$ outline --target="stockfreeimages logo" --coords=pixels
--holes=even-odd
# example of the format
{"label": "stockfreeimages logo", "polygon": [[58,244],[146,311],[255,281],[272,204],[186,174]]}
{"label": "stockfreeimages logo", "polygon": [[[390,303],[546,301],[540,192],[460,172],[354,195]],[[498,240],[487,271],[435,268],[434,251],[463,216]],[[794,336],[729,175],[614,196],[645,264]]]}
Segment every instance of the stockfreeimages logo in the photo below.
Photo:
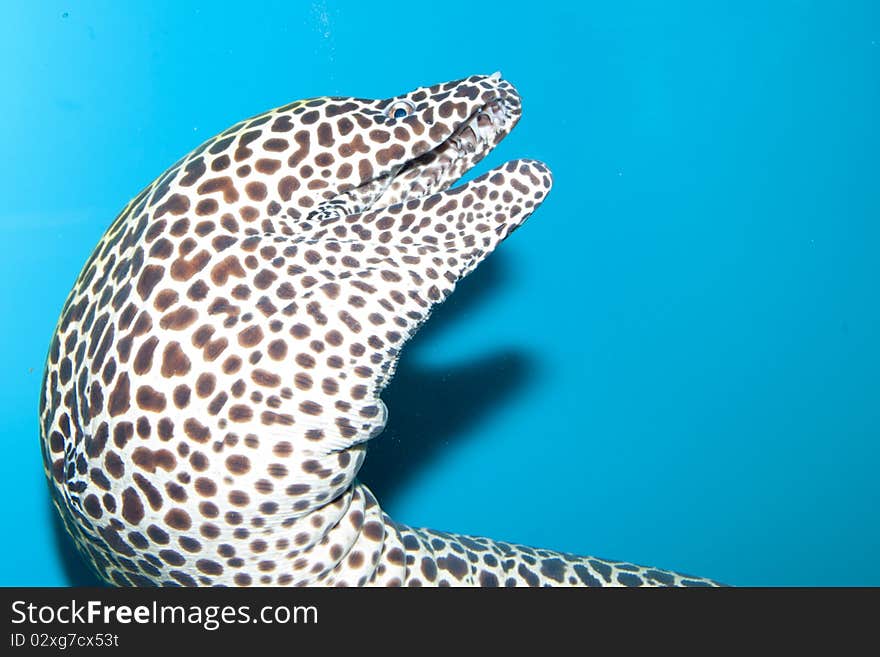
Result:
{"label": "stockfreeimages logo", "polygon": [[12,625],[26,624],[37,625],[59,624],[66,625],[117,624],[198,625],[209,631],[216,630],[225,624],[261,623],[266,624],[318,624],[318,612],[315,606],[263,606],[253,614],[250,606],[214,605],[165,605],[154,601],[150,604],[140,605],[110,605],[98,600],[90,600],[84,603],[72,599],[69,604],[49,605],[37,605],[21,600],[12,602]]}

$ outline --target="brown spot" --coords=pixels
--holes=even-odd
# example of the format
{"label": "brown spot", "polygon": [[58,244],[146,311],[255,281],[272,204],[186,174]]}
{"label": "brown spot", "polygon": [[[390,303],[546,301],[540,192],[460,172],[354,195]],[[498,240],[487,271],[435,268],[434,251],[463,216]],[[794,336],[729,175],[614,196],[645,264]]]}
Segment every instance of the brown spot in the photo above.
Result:
{"label": "brown spot", "polygon": [[133,487],[130,486],[123,491],[122,496],[123,503],[121,512],[123,517],[129,524],[136,525],[144,518],[144,508],[139,495]]}
{"label": "brown spot", "polygon": [[189,460],[191,465],[196,471],[201,472],[208,468],[208,458],[201,452],[197,451],[192,453]]}
{"label": "brown spot", "polygon": [[191,391],[189,386],[183,384],[176,387],[173,392],[173,399],[176,407],[181,409],[186,407],[189,402]]}
{"label": "brown spot", "polygon": [[170,498],[178,502],[185,502],[188,497],[184,488],[181,486],[173,482],[166,482],[165,488],[167,493]]}
{"label": "brown spot", "polygon": [[216,376],[207,372],[201,374],[196,381],[195,388],[197,395],[202,398],[206,398],[212,394],[216,385]]}
{"label": "brown spot", "polygon": [[83,507],[90,516],[97,519],[103,515],[103,510],[102,510],[97,496],[93,494],[89,494],[85,499],[83,503]]}
{"label": "brown spot", "polygon": [[179,540],[181,547],[188,552],[193,553],[201,551],[202,547],[200,543],[196,540],[186,536],[182,536]]}
{"label": "brown spot", "polygon": [[395,547],[388,552],[388,560],[390,564],[397,565],[403,565],[405,562],[405,556],[403,552],[400,548]]}
{"label": "brown spot", "polygon": [[233,203],[238,200],[239,196],[232,178],[228,176],[223,176],[207,180],[200,185],[197,190],[199,194],[203,195],[218,192],[222,192],[225,203]]}
{"label": "brown spot", "polygon": [[149,314],[145,310],[137,318],[131,332],[133,336],[140,336],[146,334],[152,327],[152,320]]}
{"label": "brown spot", "polygon": [[254,277],[254,284],[258,289],[263,290],[267,289],[278,277],[275,273],[267,269],[263,269]]}
{"label": "brown spot", "polygon": [[240,455],[231,455],[226,460],[226,468],[233,474],[239,475],[247,473],[250,469],[250,461],[246,456]]}
{"label": "brown spot", "polygon": [[166,545],[169,541],[169,534],[155,525],[151,525],[147,528],[146,532],[152,541],[160,545]]}
{"label": "brown spot", "polygon": [[300,411],[309,415],[315,416],[319,415],[324,411],[321,405],[315,402],[311,401],[303,401],[299,406]]}
{"label": "brown spot", "polygon": [[[186,234],[189,228],[190,223],[188,218],[185,217],[175,222],[170,228],[169,231],[173,236],[182,236]],[[181,253],[188,253],[194,246],[194,240],[187,238],[179,247]]]}
{"label": "brown spot", "polygon": [[183,306],[174,311],[166,314],[160,320],[160,327],[169,330],[184,330],[193,324],[196,320],[198,315],[197,311],[187,306]]}
{"label": "brown spot", "polygon": [[454,555],[449,554],[446,558],[444,565],[446,570],[447,570],[460,581],[468,572],[468,567],[466,562],[462,559]]}
{"label": "brown spot", "polygon": [[205,497],[209,497],[215,495],[217,491],[216,483],[211,479],[204,477],[200,477],[195,480],[194,485],[196,492]]}
{"label": "brown spot", "polygon": [[379,164],[384,166],[388,164],[391,160],[404,158],[405,149],[400,144],[395,144],[385,149],[381,149],[376,152],[376,159]]}
{"label": "brown spot", "polygon": [[299,180],[293,176],[285,176],[278,182],[278,191],[281,198],[285,202],[290,200],[293,194],[300,186]]}
{"label": "brown spot", "polygon": [[277,375],[262,369],[255,369],[252,374],[251,377],[254,382],[259,385],[269,387],[275,387],[279,386],[281,382],[281,378]]}
{"label": "brown spot", "polygon": [[275,340],[270,342],[267,348],[268,353],[271,358],[276,361],[283,360],[287,354],[287,344],[282,340]]}
{"label": "brown spot", "polygon": [[311,329],[306,324],[296,323],[290,330],[290,334],[294,337],[298,339],[304,339],[310,335]]}
{"label": "brown spot", "polygon": [[263,337],[263,332],[259,325],[254,325],[242,331],[238,334],[238,341],[241,346],[246,347],[254,347],[262,341]]}
{"label": "brown spot", "polygon": [[118,422],[114,428],[113,435],[114,433],[114,443],[118,448],[123,448],[126,444],[134,435],[134,428],[131,422],[126,422]]}
{"label": "brown spot", "polygon": [[217,285],[224,285],[230,276],[234,276],[240,278],[245,276],[245,271],[236,255],[230,255],[213,267],[211,271],[211,279]]}
{"label": "brown spot", "polygon": [[[200,528],[200,533],[205,537],[211,539],[217,538],[220,534],[220,529],[215,525],[211,523],[203,523]],[[209,502],[203,502],[199,507],[207,512],[203,515],[207,517],[216,517],[219,513],[219,512],[214,504]]]}
{"label": "brown spot", "polygon": [[242,365],[242,359],[235,355],[231,355],[223,362],[222,367],[223,372],[227,374],[234,374],[238,372]]}
{"label": "brown spot", "polygon": [[220,355],[228,346],[228,341],[224,336],[215,340],[208,342],[203,351],[204,357],[205,360],[210,362],[216,360]]}
{"label": "brown spot", "polygon": [[164,275],[165,268],[161,265],[146,265],[142,271],[137,284],[136,289],[142,300],[146,300],[150,295],[155,287]]}
{"label": "brown spot", "polygon": [[271,152],[281,152],[285,150],[289,147],[289,143],[286,139],[278,138],[270,138],[265,141],[263,145],[264,149]]}
{"label": "brown spot", "polygon": [[185,510],[179,508],[175,508],[168,511],[164,517],[165,524],[175,529],[182,530],[188,530],[191,526],[191,519],[189,515]]}
{"label": "brown spot", "polygon": [[139,447],[132,452],[132,461],[140,468],[151,473],[155,472],[157,467],[161,468],[170,473],[176,466],[176,457],[168,450],[162,449],[154,451],[145,447]]}
{"label": "brown spot", "polygon": [[212,415],[218,414],[228,399],[228,396],[226,392],[221,391],[221,392],[217,394],[208,406],[208,412]]}
{"label": "brown spot", "polygon": [[201,199],[195,209],[196,214],[200,216],[204,216],[212,214],[217,211],[219,206],[217,201],[213,198]]}
{"label": "brown spot", "polygon": [[151,369],[154,351],[158,343],[158,339],[154,336],[145,341],[138,350],[135,356],[132,364],[134,372],[139,375],[147,373]]}
{"label": "brown spot", "polygon": [[288,414],[280,414],[270,411],[264,411],[260,416],[262,423],[268,426],[278,424],[286,426],[290,426],[294,424],[294,418]]}
{"label": "brown spot", "polygon": [[157,511],[163,506],[163,495],[151,484],[149,480],[139,473],[134,473],[133,478],[136,484],[147,497],[149,503],[152,509]]}
{"label": "brown spot", "polygon": [[193,345],[199,348],[203,347],[209,340],[215,330],[211,325],[203,325],[193,333],[192,341]]}
{"label": "brown spot", "polygon": [[118,479],[122,477],[124,473],[124,465],[121,459],[117,453],[113,451],[108,451],[104,460],[104,467],[114,478]]}
{"label": "brown spot", "polygon": [[317,131],[318,141],[321,146],[328,147],[334,145],[334,140],[332,132],[332,128],[330,124],[326,122],[323,122],[318,126]]}
{"label": "brown spot", "polygon": [[172,262],[170,273],[175,280],[181,281],[185,281],[189,279],[204,268],[210,259],[209,251],[203,250],[189,259],[181,257]]}
{"label": "brown spot", "polygon": [[331,299],[335,299],[339,296],[340,288],[338,284],[334,283],[327,283],[322,285],[320,289]]}
{"label": "brown spot", "polygon": [[[162,560],[173,566],[182,566],[186,561],[184,557],[175,550],[169,549],[163,549],[158,553]],[[174,579],[188,586],[197,586],[195,580],[187,574],[180,571],[172,571],[170,574]]]}
{"label": "brown spot", "polygon": [[167,417],[161,419],[158,424],[158,433],[161,440],[167,441],[174,437],[174,423]]}
{"label": "brown spot", "polygon": [[358,165],[358,172],[362,183],[369,181],[373,178],[373,169],[371,161],[365,158],[361,159]]}
{"label": "brown spot", "polygon": [[165,348],[163,354],[161,373],[163,377],[169,378],[175,376],[181,376],[188,373],[191,365],[190,360],[182,350],[180,344],[176,341],[168,344]]}
{"label": "brown spot", "polygon": [[271,175],[280,169],[281,165],[280,161],[275,159],[261,158],[256,161],[255,168],[258,172]]}
{"label": "brown spot", "polygon": [[181,215],[189,209],[190,205],[188,197],[174,193],[165,202],[156,208],[155,218],[157,219],[164,215],[166,212],[170,212],[175,215]]}
{"label": "brown spot", "polygon": [[366,523],[363,528],[363,534],[369,539],[375,542],[381,541],[384,535],[384,530],[381,523],[374,521]]}
{"label": "brown spot", "polygon": [[350,330],[354,333],[359,333],[362,328],[360,324],[351,314],[344,310],[340,310],[338,314],[339,319],[343,321]]}
{"label": "brown spot", "polygon": [[248,406],[240,404],[231,406],[229,410],[229,418],[234,422],[246,422],[252,419],[253,413],[252,409]]}
{"label": "brown spot", "polygon": [[287,441],[280,441],[274,445],[272,450],[274,455],[281,457],[286,457],[290,455],[293,451],[291,443]]}
{"label": "brown spot", "polygon": [[124,413],[130,408],[130,381],[127,373],[124,372],[120,374],[115,387],[108,400],[108,412],[111,417],[115,417]]}
{"label": "brown spot", "polygon": [[265,199],[267,195],[267,189],[265,183],[255,181],[246,184],[245,191],[249,198],[254,201],[261,201]]}
{"label": "brown spot", "polygon": [[159,292],[154,300],[154,307],[162,313],[179,300],[179,294],[175,291],[170,289],[166,289]]}
{"label": "brown spot", "polygon": [[277,312],[277,308],[271,301],[268,297],[264,296],[259,299],[256,305],[257,307],[265,317],[269,317]]}
{"label": "brown spot", "polygon": [[287,132],[292,130],[293,126],[289,115],[284,115],[277,117],[270,129],[274,132]]}
{"label": "brown spot", "polygon": [[313,385],[313,380],[311,376],[307,373],[303,372],[297,372],[294,377],[294,383],[297,388],[301,390],[310,390]]}
{"label": "brown spot", "polygon": [[246,506],[250,503],[250,498],[246,492],[238,490],[234,490],[229,493],[228,497],[229,501],[232,505],[240,507]]}
{"label": "brown spot", "polygon": [[141,416],[137,421],[136,428],[137,426],[137,432],[140,437],[145,439],[150,437],[152,429],[151,424],[149,420],[146,416]]}
{"label": "brown spot", "polygon": [[294,167],[302,161],[307,155],[310,149],[310,132],[306,130],[300,130],[293,136],[299,147],[288,159],[288,164],[290,167]]}
{"label": "brown spot", "polygon": [[207,575],[214,575],[214,576],[222,574],[223,568],[220,564],[214,561],[206,559],[201,559],[196,562],[196,566],[199,571]]}
{"label": "brown spot", "polygon": [[209,428],[203,425],[194,418],[188,418],[184,423],[183,428],[186,435],[193,440],[200,443],[205,443],[210,439],[211,435]]}
{"label": "brown spot", "polygon": [[145,411],[160,412],[164,410],[166,406],[166,399],[164,394],[147,385],[139,386],[136,396],[136,401],[139,407]]}
{"label": "brown spot", "polygon": [[[218,235],[212,239],[212,245],[215,250],[219,252],[225,250],[238,241],[236,238],[229,235]],[[226,230],[232,230],[234,229],[228,228]]]}
{"label": "brown spot", "polygon": [[200,157],[188,163],[185,168],[186,175],[180,179],[181,186],[191,186],[205,173],[206,169],[203,157]]}

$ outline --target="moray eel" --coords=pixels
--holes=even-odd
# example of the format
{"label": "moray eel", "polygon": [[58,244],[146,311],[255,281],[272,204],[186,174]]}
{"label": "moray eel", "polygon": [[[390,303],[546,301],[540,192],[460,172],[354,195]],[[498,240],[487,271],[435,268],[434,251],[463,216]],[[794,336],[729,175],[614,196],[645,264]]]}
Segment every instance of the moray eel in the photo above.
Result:
{"label": "moray eel", "polygon": [[551,173],[543,163],[527,159],[508,162],[462,186],[450,187],[508,134],[521,116],[521,99],[512,85],[497,74],[438,84],[383,100],[327,97],[299,101],[240,122],[198,147],[137,195],[112,223],[86,263],[63,308],[47,358],[40,403],[42,453],[54,503],[80,552],[107,584],[124,585],[509,586],[582,585],[706,585],[714,582],[658,569],[405,526],[390,519],[357,476],[369,442],[382,432],[388,412],[379,395],[392,376],[402,347],[455,285],[536,210],[551,188]]}

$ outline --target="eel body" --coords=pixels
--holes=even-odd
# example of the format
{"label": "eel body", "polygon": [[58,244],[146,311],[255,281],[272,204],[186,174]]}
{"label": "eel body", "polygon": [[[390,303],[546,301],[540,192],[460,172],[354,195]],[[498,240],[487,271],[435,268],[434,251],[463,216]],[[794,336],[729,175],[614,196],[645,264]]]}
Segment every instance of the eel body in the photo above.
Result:
{"label": "eel body", "polygon": [[538,208],[552,186],[547,166],[534,160],[512,160],[461,186],[451,186],[506,136],[521,117],[521,99],[512,85],[496,74],[423,87],[387,100],[326,97],[295,102],[233,125],[177,162],[132,200],[110,226],[82,270],[64,306],[49,351],[40,402],[41,448],[54,502],[79,551],[105,582],[117,585],[517,586],[566,585],[706,585],[714,582],[664,570],[404,526],[391,520],[357,476],[369,442],[382,432],[388,412],[379,395],[392,376],[402,347],[458,282]]}

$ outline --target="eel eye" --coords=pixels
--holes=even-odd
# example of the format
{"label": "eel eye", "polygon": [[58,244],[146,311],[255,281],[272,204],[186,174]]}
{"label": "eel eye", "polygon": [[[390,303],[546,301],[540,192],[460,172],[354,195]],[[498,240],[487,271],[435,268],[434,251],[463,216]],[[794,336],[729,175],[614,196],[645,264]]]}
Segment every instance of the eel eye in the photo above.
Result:
{"label": "eel eye", "polygon": [[389,118],[400,119],[410,115],[415,109],[414,105],[410,102],[406,100],[397,100],[390,104],[386,110],[386,114]]}

